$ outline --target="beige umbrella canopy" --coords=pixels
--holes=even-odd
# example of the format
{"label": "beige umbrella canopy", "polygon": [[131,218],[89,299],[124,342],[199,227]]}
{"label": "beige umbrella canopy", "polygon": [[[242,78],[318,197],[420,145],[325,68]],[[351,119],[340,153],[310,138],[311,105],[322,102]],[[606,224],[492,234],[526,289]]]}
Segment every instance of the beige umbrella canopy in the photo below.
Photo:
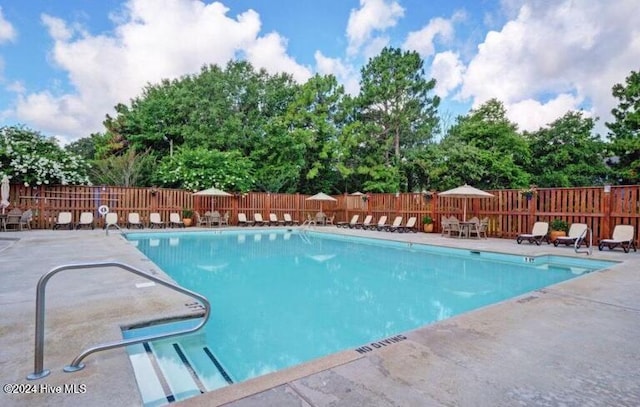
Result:
{"label": "beige umbrella canopy", "polygon": [[464,198],[463,221],[466,221],[466,214],[467,198],[490,198],[494,197],[494,195],[479,189],[473,187],[466,184],[462,186],[456,187],[456,188],[439,193],[438,196],[450,197],[459,198]]}
{"label": "beige umbrella canopy", "polygon": [[308,201],[320,201],[320,212],[322,212],[322,201],[332,201],[334,202],[338,200],[322,192],[321,192],[305,199]]}
{"label": "beige umbrella canopy", "polygon": [[196,192],[192,195],[205,196],[231,196],[233,195],[222,190],[213,187],[207,189]]}
{"label": "beige umbrella canopy", "polygon": [[8,176],[4,175],[0,184],[0,206],[2,207],[2,211],[3,215],[5,211],[5,208],[9,206],[10,202],[9,201],[10,186]]}
{"label": "beige umbrella canopy", "polygon": [[[194,196],[205,197],[224,197],[231,196],[233,195],[222,190],[213,187],[207,189],[196,192],[193,194]],[[209,202],[213,210],[213,205],[215,202],[215,200],[209,200],[214,202]]]}

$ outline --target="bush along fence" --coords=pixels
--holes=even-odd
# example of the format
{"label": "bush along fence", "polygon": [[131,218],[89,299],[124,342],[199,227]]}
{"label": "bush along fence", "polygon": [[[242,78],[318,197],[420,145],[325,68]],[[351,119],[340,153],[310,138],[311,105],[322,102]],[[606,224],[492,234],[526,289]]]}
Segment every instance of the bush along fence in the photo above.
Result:
{"label": "bush along fence", "polygon": [[[77,222],[81,212],[93,212],[99,227],[103,223],[97,208],[107,205],[110,211],[117,213],[120,223],[124,225],[130,212],[138,212],[144,223],[148,222],[150,212],[159,212],[163,220],[168,220],[170,213],[191,209],[201,213],[216,210],[222,214],[229,212],[229,225],[237,224],[238,213],[244,213],[252,220],[254,213],[261,213],[266,220],[272,212],[281,220],[286,212],[301,222],[309,215],[314,215],[321,210],[329,216],[335,216],[334,222],[349,221],[356,213],[363,219],[368,214],[373,215],[374,221],[385,215],[391,220],[396,216],[403,216],[405,220],[414,215],[420,221],[426,215],[431,217],[435,225],[434,231],[439,233],[442,216],[463,217],[465,198],[438,197],[437,192],[352,195],[334,195],[335,201],[308,201],[309,195],[254,192],[229,196],[196,196],[188,191],[175,189],[99,186],[49,186],[29,187],[11,184],[10,195],[11,206],[34,211],[33,228],[52,228],[59,212],[70,211]],[[593,240],[610,237],[614,226],[618,224],[628,224],[636,227],[636,239],[640,238],[640,185],[569,188],[541,188],[526,194],[519,190],[489,190],[495,197],[487,199],[467,198],[466,203],[466,217],[490,218],[488,236],[514,239],[518,234],[529,233],[534,222],[561,219],[569,223],[586,223],[593,233]]]}

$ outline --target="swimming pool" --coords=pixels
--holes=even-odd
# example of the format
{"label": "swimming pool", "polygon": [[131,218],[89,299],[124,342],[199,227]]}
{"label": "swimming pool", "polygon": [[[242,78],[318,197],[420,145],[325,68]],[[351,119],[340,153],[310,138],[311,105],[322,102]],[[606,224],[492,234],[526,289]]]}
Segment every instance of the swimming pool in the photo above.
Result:
{"label": "swimming pool", "polygon": [[[188,338],[175,338],[129,351],[136,359],[153,350],[160,362],[171,360],[165,370],[176,371],[177,361],[186,361],[192,370],[204,372],[199,383],[171,385],[174,398],[178,399],[291,366],[345,349],[366,353],[365,345],[386,340],[398,340],[403,332],[569,279],[614,264],[610,262],[555,256],[528,257],[333,235],[321,233],[269,229],[261,230],[166,233],[131,233],[126,237],[177,282],[206,296],[212,305],[212,314],[204,331]],[[162,325],[124,334],[134,336],[165,329]]]}

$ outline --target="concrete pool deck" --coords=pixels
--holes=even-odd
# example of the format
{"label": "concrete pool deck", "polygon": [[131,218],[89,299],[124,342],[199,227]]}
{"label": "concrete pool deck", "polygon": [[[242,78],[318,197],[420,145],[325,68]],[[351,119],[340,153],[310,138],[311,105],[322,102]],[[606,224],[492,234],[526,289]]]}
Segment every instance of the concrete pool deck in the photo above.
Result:
{"label": "concrete pool deck", "polygon": [[[640,351],[637,344],[640,337],[640,252],[625,253],[620,250],[599,252],[596,247],[591,258],[622,262],[615,266],[402,334],[402,339],[375,344],[370,352],[360,353],[353,349],[217,390],[171,405],[190,406],[226,405],[231,406],[500,406],[505,405],[630,406],[640,404]],[[106,236],[104,231],[52,231],[0,232],[0,377],[2,384],[36,385],[42,394],[0,394],[0,406],[54,405],[59,406],[92,405],[140,406],[141,401],[129,359],[124,348],[96,353],[85,358],[86,368],[76,373],[62,373],[62,368],[87,347],[121,338],[121,327],[153,320],[197,313],[189,305],[192,300],[158,285],[150,287],[140,283],[148,281],[117,269],[69,270],[52,277],[47,289],[44,365],[52,374],[34,382],[25,379],[33,370],[35,287],[40,276],[58,265],[94,261],[119,261],[163,277],[164,273],[116,232]],[[316,230],[529,256],[545,254],[588,257],[575,254],[572,247],[539,246],[502,239],[471,240],[443,237],[438,234],[401,234],[326,227]],[[75,393],[54,393],[56,386],[75,385]]]}

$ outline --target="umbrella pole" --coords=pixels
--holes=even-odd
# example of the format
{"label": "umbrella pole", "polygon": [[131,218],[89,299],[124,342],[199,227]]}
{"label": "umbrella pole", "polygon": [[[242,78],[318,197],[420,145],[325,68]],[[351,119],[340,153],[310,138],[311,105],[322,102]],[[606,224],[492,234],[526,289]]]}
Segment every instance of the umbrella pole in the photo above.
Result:
{"label": "umbrella pole", "polygon": [[467,202],[467,198],[464,198],[463,211],[463,222],[466,222],[466,214]]}

